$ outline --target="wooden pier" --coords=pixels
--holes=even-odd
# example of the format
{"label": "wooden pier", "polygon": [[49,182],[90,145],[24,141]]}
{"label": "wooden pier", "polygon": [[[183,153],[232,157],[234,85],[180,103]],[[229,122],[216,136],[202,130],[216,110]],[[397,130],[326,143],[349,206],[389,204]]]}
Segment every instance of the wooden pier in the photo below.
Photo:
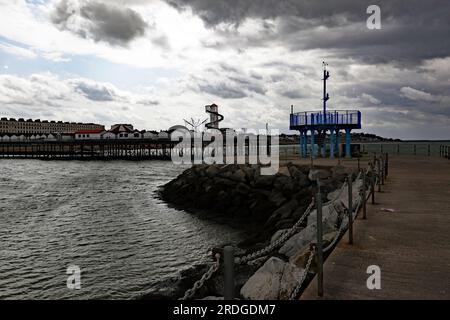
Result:
{"label": "wooden pier", "polygon": [[31,158],[53,160],[71,160],[75,159],[82,160],[131,159],[165,159],[169,160],[177,142],[168,140],[132,139],[126,140],[107,139],[103,140],[87,140],[55,141],[32,141],[0,142],[0,158]]}
{"label": "wooden pier", "polygon": [[[324,264],[324,292],[323,299],[450,299],[450,164],[447,159],[435,157],[411,156],[391,156],[390,160],[388,180],[376,194],[376,204],[367,204],[367,220],[361,220],[360,215],[353,226],[354,245],[348,245],[348,235],[344,235]],[[369,275],[366,269],[371,265],[378,265],[381,271],[381,289],[369,290],[366,284]],[[302,295],[301,299],[318,299],[316,277]]]}
{"label": "wooden pier", "polygon": [[[211,141],[205,141],[198,143],[192,139],[190,144],[179,146],[180,141],[173,141],[169,139],[103,139],[95,140],[44,141],[28,141],[0,142],[0,158],[16,158],[54,160],[112,160],[117,159],[140,160],[153,159],[170,160],[174,153],[180,156],[187,154],[191,156],[192,161],[202,156],[206,150],[213,147],[209,147]],[[255,145],[250,145],[248,139],[245,140],[244,148],[238,147],[236,137],[230,151],[224,140],[223,152],[224,156],[229,152],[233,153],[236,155],[247,154],[257,155],[265,148],[260,150],[259,140]],[[270,138],[267,141],[268,152],[270,153]]]}

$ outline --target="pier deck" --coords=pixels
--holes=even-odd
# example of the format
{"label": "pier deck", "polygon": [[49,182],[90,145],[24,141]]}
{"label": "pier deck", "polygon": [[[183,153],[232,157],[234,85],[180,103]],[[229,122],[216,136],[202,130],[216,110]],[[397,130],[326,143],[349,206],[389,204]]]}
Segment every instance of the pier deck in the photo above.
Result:
{"label": "pier deck", "polygon": [[[407,157],[394,157],[390,159],[388,182],[382,187],[382,192],[375,195],[376,204],[372,205],[369,200],[367,207],[367,220],[361,220],[361,212],[354,224],[354,245],[349,245],[346,233],[324,264],[324,295],[322,299],[450,299],[450,161],[442,158],[413,156]],[[366,272],[368,265],[378,265],[381,270],[381,290],[369,290],[366,285],[366,281],[369,276]],[[317,280],[315,277],[300,299],[317,299]],[[381,208],[392,208],[396,212],[384,212]]]}

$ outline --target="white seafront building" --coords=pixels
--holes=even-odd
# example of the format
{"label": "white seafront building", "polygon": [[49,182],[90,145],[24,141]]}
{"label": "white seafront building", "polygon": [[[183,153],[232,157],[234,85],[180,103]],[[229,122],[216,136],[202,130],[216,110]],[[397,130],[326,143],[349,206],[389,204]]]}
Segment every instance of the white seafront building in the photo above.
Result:
{"label": "white seafront building", "polygon": [[111,126],[110,130],[106,130],[103,125],[92,124],[74,123],[55,121],[26,120],[22,119],[16,120],[13,118],[1,118],[0,125],[0,142],[45,141],[63,141],[86,140],[101,140],[105,139],[109,140],[116,139],[124,140],[135,139],[163,140],[170,139],[171,130],[158,132],[156,131],[137,130],[130,124],[115,124]]}

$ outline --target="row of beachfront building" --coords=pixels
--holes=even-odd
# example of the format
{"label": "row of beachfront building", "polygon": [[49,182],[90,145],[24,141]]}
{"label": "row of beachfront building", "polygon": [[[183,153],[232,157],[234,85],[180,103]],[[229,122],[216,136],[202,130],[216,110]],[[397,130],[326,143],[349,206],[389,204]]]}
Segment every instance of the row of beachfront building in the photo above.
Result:
{"label": "row of beachfront building", "polygon": [[[0,142],[29,141],[59,141],[82,140],[118,139],[146,139],[159,140],[170,139],[169,131],[155,131],[137,130],[130,124],[116,124],[112,126],[110,130],[105,130],[103,126],[91,124],[88,124],[88,128],[83,124],[77,124],[78,130],[70,131],[73,126],[65,126],[59,127],[53,131],[49,132],[47,126],[42,131],[42,128],[36,126],[32,131],[23,132],[16,130],[9,125],[9,129],[4,131],[0,130]],[[51,122],[44,122],[45,125]],[[58,122],[52,122],[56,124]]]}

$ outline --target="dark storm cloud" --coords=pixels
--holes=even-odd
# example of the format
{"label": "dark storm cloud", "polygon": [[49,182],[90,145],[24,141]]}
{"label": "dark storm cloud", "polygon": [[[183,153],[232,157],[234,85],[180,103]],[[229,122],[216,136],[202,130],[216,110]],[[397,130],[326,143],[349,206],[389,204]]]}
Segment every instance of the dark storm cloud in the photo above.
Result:
{"label": "dark storm cloud", "polygon": [[237,99],[246,97],[247,95],[244,90],[243,90],[238,87],[232,86],[228,84],[224,83],[219,83],[215,84],[199,84],[198,87],[200,91],[200,92],[204,92],[213,95],[217,96],[224,99]]}
{"label": "dark storm cloud", "polygon": [[72,80],[71,83],[76,91],[80,93],[90,100],[99,102],[108,101],[112,101],[116,99],[116,95],[112,89],[104,85],[98,83],[92,82],[88,82],[81,80]]}
{"label": "dark storm cloud", "polygon": [[52,22],[61,30],[68,30],[84,38],[92,39],[95,41],[104,41],[113,45],[126,45],[134,39],[144,35],[149,26],[138,13],[131,9],[94,1],[81,1],[63,0],[56,5],[51,17]]}
{"label": "dark storm cloud", "polygon": [[[248,18],[273,19],[280,18],[276,27],[264,19],[262,23],[264,32],[252,35],[243,36],[238,33],[226,32],[218,28],[226,40],[217,42],[219,46],[228,45],[238,47],[261,46],[273,43],[280,43],[293,50],[325,49],[335,56],[358,58],[368,63],[387,63],[393,61],[412,63],[425,59],[450,56],[450,20],[448,16],[450,9],[450,0],[419,1],[383,0],[374,2],[370,0],[342,0],[338,1],[328,0],[317,1],[299,0],[226,0],[221,1],[199,0],[165,0],[180,11],[189,8],[203,20],[206,26],[215,28],[222,24],[227,24],[234,28],[238,28]],[[378,4],[381,9],[382,30],[370,30],[366,28],[366,21],[369,16],[365,11],[370,4]]]}
{"label": "dark storm cloud", "polygon": [[267,90],[264,84],[262,84],[261,80],[251,76],[241,75],[237,68],[235,68],[227,64],[220,64],[219,67],[223,73],[219,78],[217,71],[213,70],[209,70],[203,77],[195,76],[191,76],[189,81],[190,83],[190,88],[197,92],[210,94],[225,99],[239,99],[255,95],[253,94],[266,95]]}

